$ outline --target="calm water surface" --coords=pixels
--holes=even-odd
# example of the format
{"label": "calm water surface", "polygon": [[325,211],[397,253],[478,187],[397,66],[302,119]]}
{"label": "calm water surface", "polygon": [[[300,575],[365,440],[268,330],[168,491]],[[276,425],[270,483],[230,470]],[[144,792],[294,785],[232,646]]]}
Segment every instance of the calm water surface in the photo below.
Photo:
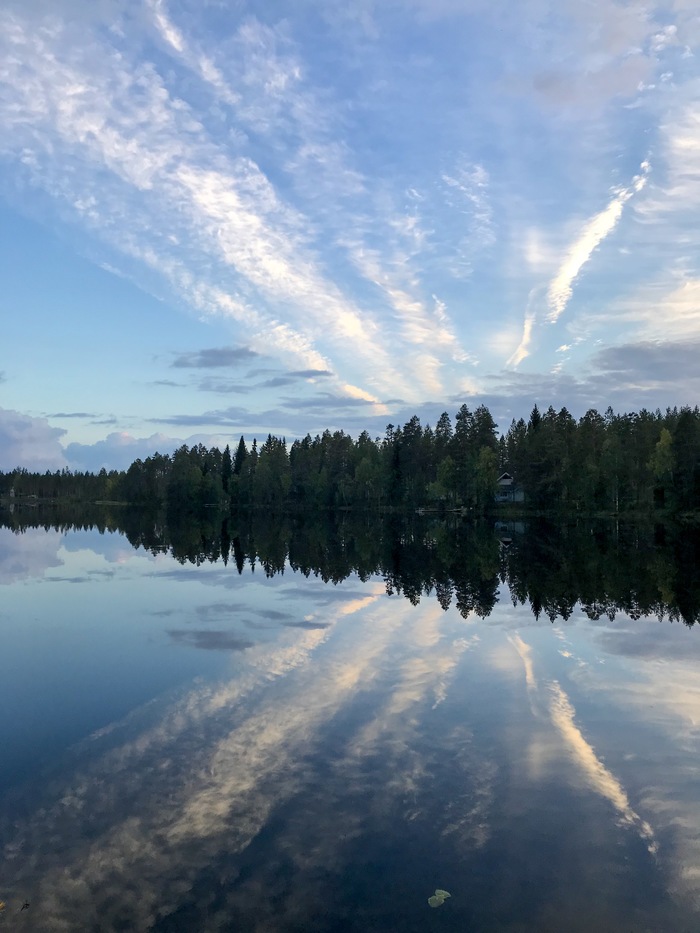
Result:
{"label": "calm water surface", "polygon": [[[451,931],[697,931],[700,927],[700,643],[696,626],[621,613],[592,620],[578,605],[566,621],[535,616],[528,605],[513,604],[507,583],[499,583],[496,606],[485,618],[424,596],[416,606],[401,595],[387,595],[384,578],[351,576],[335,585],[288,569],[276,575],[230,562],[179,563],[168,552],[150,553],[116,532],[0,529],[1,751],[0,770],[0,926],[13,931]],[[437,887],[452,894],[435,908],[427,903]]]}

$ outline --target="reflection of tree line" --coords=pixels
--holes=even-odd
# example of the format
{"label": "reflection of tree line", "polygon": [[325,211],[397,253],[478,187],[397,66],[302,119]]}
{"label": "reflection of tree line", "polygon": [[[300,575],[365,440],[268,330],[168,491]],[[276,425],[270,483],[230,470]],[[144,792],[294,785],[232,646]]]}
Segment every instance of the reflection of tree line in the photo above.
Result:
{"label": "reflection of tree line", "polygon": [[536,617],[569,619],[578,602],[589,619],[613,618],[619,610],[634,618],[649,615],[692,623],[700,620],[700,527],[679,525],[613,524],[555,526],[540,522],[520,531],[496,532],[491,525],[431,520],[415,516],[406,521],[395,516],[382,519],[349,513],[305,519],[298,516],[272,516],[257,512],[221,519],[220,515],[185,516],[171,513],[151,514],[129,509],[101,509],[82,514],[76,508],[66,511],[53,509],[48,519],[42,509],[5,516],[5,523],[19,533],[28,527],[94,529],[124,533],[132,545],[156,553],[167,551],[182,564],[221,563],[242,574],[247,567],[270,576],[291,570],[335,584],[356,573],[362,580],[377,575],[384,577],[388,593],[402,595],[415,604],[424,596],[434,596],[445,610],[454,604],[462,615],[489,616],[498,600],[499,583],[507,583],[513,603],[528,604]]}

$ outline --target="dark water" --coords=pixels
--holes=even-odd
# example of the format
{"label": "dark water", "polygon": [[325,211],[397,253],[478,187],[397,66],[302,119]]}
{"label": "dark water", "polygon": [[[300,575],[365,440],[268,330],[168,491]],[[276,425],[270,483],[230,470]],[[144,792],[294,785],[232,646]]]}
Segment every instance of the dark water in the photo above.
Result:
{"label": "dark water", "polygon": [[[697,931],[700,927],[700,706],[697,533],[689,529],[391,526],[374,524],[208,523],[168,528],[131,517],[116,530],[35,527],[14,517],[0,531],[0,855],[0,926],[15,931],[510,931]],[[437,888],[451,893],[434,908],[427,902]]]}

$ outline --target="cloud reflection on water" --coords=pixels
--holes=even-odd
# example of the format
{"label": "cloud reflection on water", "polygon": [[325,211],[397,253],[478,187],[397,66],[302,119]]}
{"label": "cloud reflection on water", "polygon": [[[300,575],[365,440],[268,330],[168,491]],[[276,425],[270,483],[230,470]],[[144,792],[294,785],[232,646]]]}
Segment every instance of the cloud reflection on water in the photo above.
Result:
{"label": "cloud reflection on water", "polygon": [[[245,847],[261,828],[274,807],[294,793],[303,775],[301,761],[323,726],[353,694],[376,678],[392,637],[410,611],[410,606],[384,603],[384,611],[364,619],[357,629],[346,626],[334,645],[328,645],[324,662],[306,663],[323,648],[331,630],[294,631],[285,647],[271,651],[253,648],[237,678],[213,689],[205,686],[186,695],[151,728],[86,765],[37,815],[21,828],[4,853],[18,869],[14,882],[18,890],[36,886],[46,930],[76,929],[76,923],[116,924],[118,912],[127,912],[132,930],[148,929],[157,912],[169,912],[201,866],[220,849],[224,835],[228,852]],[[374,585],[375,592],[340,606],[335,619],[368,609],[384,591],[382,585]],[[65,841],[60,855],[40,842],[47,836]],[[29,848],[39,860],[29,865],[20,856]],[[123,898],[124,889],[135,892],[127,908]],[[252,709],[246,703],[254,693],[257,701]],[[344,643],[350,634],[353,651]]]}
{"label": "cloud reflection on water", "polygon": [[47,570],[62,566],[63,562],[58,554],[62,538],[60,532],[53,530],[29,529],[17,534],[5,527],[0,527],[0,584],[10,584],[27,578],[43,576]]}
{"label": "cloud reflection on water", "polygon": [[[225,917],[252,915],[259,930],[299,928],[311,906],[322,905],[329,885],[358,860],[358,846],[378,832],[424,833],[466,873],[475,853],[509,855],[525,874],[530,832],[570,853],[591,843],[593,825],[601,841],[600,865],[591,865],[590,885],[606,866],[627,857],[627,827],[643,841],[655,873],[676,890],[679,877],[690,886],[700,883],[700,809],[687,802],[697,747],[697,692],[689,665],[647,664],[637,680],[617,678],[583,660],[612,630],[610,626],[568,625],[568,641],[553,637],[549,623],[528,629],[525,640],[514,626],[526,609],[499,605],[490,624],[429,603],[414,608],[405,599],[387,598],[380,580],[333,589],[308,580],[307,606],[291,601],[289,584],[270,588],[290,612],[255,603],[262,585],[229,575],[242,590],[236,602],[196,602],[191,616],[201,624],[229,613],[256,616],[274,625],[275,639],[260,645],[220,629],[170,629],[171,637],[197,647],[231,649],[231,676],[217,682],[200,681],[176,698],[164,697],[93,734],[35,796],[28,796],[0,829],[6,862],[4,899],[31,896],[33,914],[19,919],[17,928],[65,932],[92,928],[146,930],[194,899],[203,875],[217,867]],[[589,693],[606,690],[630,736],[642,726],[652,728],[676,754],[672,775],[655,768],[652,749],[643,765],[652,778],[641,793],[615,765],[606,762],[578,694],[587,683]],[[524,800],[542,801],[549,795],[553,807],[580,807],[581,833],[565,840],[547,810],[528,815]],[[239,878],[237,857],[268,846],[255,872]],[[201,568],[186,575],[212,586],[220,568]],[[592,807],[581,786],[606,803],[601,812]],[[508,890],[508,875],[494,879],[494,891]],[[291,888],[283,886],[281,863],[292,876]],[[646,706],[656,696],[659,710],[647,716]],[[523,839],[507,825],[515,816]],[[553,884],[552,902],[565,894]],[[201,929],[220,929],[212,918]],[[160,576],[174,578],[166,563]],[[633,654],[624,663],[641,664]]]}
{"label": "cloud reflection on water", "polygon": [[[66,931],[94,925],[107,930],[125,922],[135,931],[148,930],[158,917],[172,913],[191,889],[198,875],[222,850],[231,854],[247,848],[280,807],[318,779],[309,762],[333,719],[351,709],[359,697],[376,692],[384,699],[350,735],[345,749],[332,764],[337,778],[320,791],[326,800],[317,813],[316,855],[327,865],[338,863],[338,834],[333,828],[347,788],[374,801],[363,815],[346,811],[343,839],[366,831],[373,819],[395,805],[409,821],[420,815],[414,800],[441,764],[438,751],[421,752],[422,713],[442,702],[463,653],[478,643],[478,636],[459,638],[443,633],[439,607],[419,616],[406,601],[386,600],[382,583],[372,583],[354,600],[334,603],[324,629],[282,629],[277,645],[249,647],[230,681],[197,687],[153,716],[147,711],[100,733],[81,750],[79,769],[49,786],[34,816],[16,825],[5,848],[11,886],[17,896],[30,889],[46,931]],[[436,831],[483,843],[487,837],[489,767],[478,767],[473,757],[467,724],[452,732],[458,750],[454,764],[465,769],[464,798],[437,803]],[[378,789],[373,757],[384,756],[391,778]],[[100,753],[100,742],[112,745]]]}
{"label": "cloud reflection on water", "polygon": [[651,826],[636,813],[631,806],[627,795],[620,782],[605,765],[583,734],[576,722],[576,712],[569,697],[557,680],[550,680],[541,686],[535,675],[531,646],[524,642],[519,635],[515,634],[509,637],[523,663],[526,683],[534,716],[544,708],[565,746],[567,753],[575,764],[582,780],[599,794],[610,802],[618,813],[622,824],[634,827],[647,844],[650,853],[655,854],[658,849]]}
{"label": "cloud reflection on water", "polygon": [[639,622],[628,620],[615,630],[598,633],[597,643],[617,655],[621,664],[618,675],[612,679],[604,669],[589,665],[579,670],[577,676],[588,695],[597,696],[619,719],[640,724],[653,735],[654,754],[648,754],[646,747],[630,743],[630,766],[640,774],[639,806],[650,815],[659,836],[664,835],[659,852],[666,857],[670,872],[669,885],[674,895],[691,901],[700,911],[700,801],[697,794],[700,741],[700,688],[697,671],[699,645],[696,631],[651,625],[641,628]]}

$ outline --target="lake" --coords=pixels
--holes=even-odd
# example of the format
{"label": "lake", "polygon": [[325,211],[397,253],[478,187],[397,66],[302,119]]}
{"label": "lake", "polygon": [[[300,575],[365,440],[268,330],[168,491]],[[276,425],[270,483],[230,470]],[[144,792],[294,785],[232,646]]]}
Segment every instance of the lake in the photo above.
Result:
{"label": "lake", "polygon": [[574,525],[562,528],[509,523],[479,527],[366,519],[311,523],[260,516],[235,525],[215,517],[173,525],[133,515],[74,524],[37,514],[6,515],[0,531],[0,632],[2,636],[0,802],[0,924],[13,931],[377,931],[557,931],[696,931],[700,926],[700,726],[698,529]]}

